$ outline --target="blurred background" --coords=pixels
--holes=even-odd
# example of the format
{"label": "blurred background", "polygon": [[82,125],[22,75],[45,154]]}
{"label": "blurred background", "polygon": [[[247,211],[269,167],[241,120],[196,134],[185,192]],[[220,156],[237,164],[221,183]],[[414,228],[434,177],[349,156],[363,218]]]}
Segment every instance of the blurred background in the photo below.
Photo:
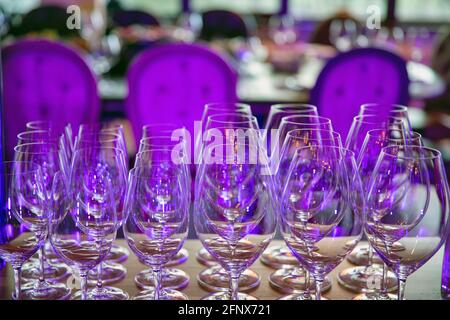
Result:
{"label": "blurred background", "polygon": [[[0,32],[3,48],[21,41],[39,38],[62,43],[77,51],[94,74],[100,108],[89,121],[112,121],[124,124],[130,156],[136,151],[135,141],[140,138],[127,114],[127,96],[131,88],[126,75],[138,55],[146,50],[170,43],[202,44],[225,60],[237,74],[236,100],[250,104],[262,126],[272,103],[304,103],[314,101],[312,94],[317,91],[316,84],[325,66],[337,56],[356,49],[377,47],[393,53],[406,62],[408,77],[407,92],[401,93],[403,103],[411,107],[409,113],[413,129],[421,133],[429,145],[439,148],[443,153],[448,165],[450,161],[450,39],[449,34],[450,0],[179,0],[0,0]],[[71,29],[66,25],[70,15],[66,8],[71,5],[76,5],[81,9],[80,28]],[[350,119],[355,115],[350,107],[346,112],[340,104],[331,114],[347,113]],[[46,82],[45,70],[40,73],[28,69],[39,81]],[[10,76],[4,66],[5,91],[9,91]],[[22,96],[24,83],[17,81],[22,89],[12,93],[15,98]],[[171,105],[165,111],[177,122],[181,113],[171,114]],[[369,24],[377,21],[379,13],[380,28],[371,29]],[[12,113],[14,108],[5,101],[5,114]],[[391,85],[378,78],[378,82],[387,91]],[[51,117],[51,110],[40,114],[41,118]],[[14,136],[6,123],[6,136]],[[58,105],[61,109],[61,102],[47,102],[49,106]],[[188,108],[196,108],[201,116],[203,105]],[[37,103],[32,99],[28,99],[24,104]],[[360,98],[348,101],[356,103]],[[77,112],[69,109],[64,113]],[[185,84],[189,89],[189,80]]]}

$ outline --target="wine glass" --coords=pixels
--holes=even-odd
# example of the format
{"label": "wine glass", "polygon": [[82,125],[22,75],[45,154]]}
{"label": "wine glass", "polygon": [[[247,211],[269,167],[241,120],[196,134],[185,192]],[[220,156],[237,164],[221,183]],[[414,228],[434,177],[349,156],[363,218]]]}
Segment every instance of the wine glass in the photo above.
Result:
{"label": "wine glass", "polygon": [[182,248],[188,232],[189,208],[190,199],[184,191],[184,184],[182,180],[182,170],[174,162],[159,158],[155,155],[144,167],[136,167],[131,170],[129,176],[129,188],[126,200],[126,209],[129,217],[124,225],[124,233],[130,248],[136,255],[141,262],[152,268],[154,279],[154,285],[152,289],[145,290],[133,298],[139,300],[188,300],[187,296],[180,292],[169,288],[162,288],[163,266]]}
{"label": "wine glass", "polygon": [[[66,185],[68,168],[65,168],[66,165],[55,143],[47,142],[34,142],[17,145],[14,149],[14,157],[16,161],[32,162],[38,164],[41,168],[44,186],[44,190],[45,199],[44,208],[49,216],[53,215],[53,211],[58,210],[58,197],[60,193],[58,186]],[[52,283],[46,280],[46,271],[61,279],[66,278],[69,274],[66,266],[62,264],[54,264],[50,265],[46,262],[45,253],[45,242],[38,251],[39,259],[39,270],[35,269],[35,264],[27,265],[27,275],[32,280],[23,286],[24,292],[21,294],[28,299],[39,300],[52,300],[67,299],[70,295],[70,290],[66,285],[58,283]],[[47,228],[51,221],[47,220]]]}
{"label": "wine glass", "polygon": [[324,277],[345,259],[361,239],[364,225],[364,212],[362,187],[353,153],[346,149],[337,146],[313,145],[298,149],[291,164],[281,199],[281,217],[280,221],[282,234],[287,244],[302,265],[313,275],[316,286],[316,299],[321,300],[321,288]]}
{"label": "wine glass", "polygon": [[[260,255],[271,241],[275,234],[277,218],[275,213],[276,201],[274,193],[274,182],[269,169],[265,150],[261,139],[257,139],[257,143],[243,143],[215,144],[213,148],[205,148],[198,174],[199,175],[194,206],[194,223],[197,234],[203,245],[229,274],[230,287],[228,292],[218,292],[209,295],[203,299],[218,300],[256,299],[249,295],[238,292],[238,286],[241,273],[251,265]],[[255,137],[261,137],[255,132]]]}
{"label": "wine glass", "polygon": [[[279,158],[281,158],[275,170],[275,175],[277,182],[277,194],[281,195],[283,187],[286,183],[286,178],[288,174],[290,166],[298,149],[307,146],[321,145],[342,147],[340,134],[336,132],[320,129],[297,129],[289,132],[281,149]],[[298,260],[292,254],[290,250],[286,247],[296,261],[296,265],[282,268],[270,274],[268,279],[271,286],[284,293],[293,293],[290,295],[285,296],[279,299],[286,300],[310,300],[312,297],[311,293],[315,288],[314,283],[311,283],[309,272],[298,264]],[[331,280],[325,276],[322,286],[322,292],[325,292],[331,288]]]}
{"label": "wine glass", "polygon": [[[272,136],[277,137],[277,130],[279,127],[283,118],[292,115],[307,115],[318,116],[317,107],[309,104],[279,104],[271,105],[268,117],[264,127],[263,135],[269,158],[271,157],[272,149],[275,149],[278,143],[277,139],[272,140]],[[280,245],[278,246],[271,246],[261,255],[261,262],[272,268],[280,269],[277,274],[282,274],[282,278],[289,278],[289,274],[293,273],[298,276],[303,274],[303,270],[299,270],[296,266],[298,266],[298,262],[286,245]],[[271,284],[276,288],[284,291],[286,288],[290,292],[289,286],[278,286],[278,282],[277,279],[282,279],[275,276],[274,282],[269,280]],[[278,165],[274,163],[271,165]]]}
{"label": "wine glass", "polygon": [[94,156],[97,150],[83,149],[75,152],[72,164],[68,194],[62,194],[59,200],[61,209],[54,217],[50,229],[50,242],[56,254],[79,274],[81,287],[81,300],[87,300],[90,296],[87,289],[88,283],[88,272],[102,262],[107,256],[115,239],[118,221],[115,193],[115,182],[107,169],[108,157],[101,159]]}
{"label": "wine glass", "polygon": [[[112,195],[114,200],[113,204],[116,206],[115,219],[115,224],[116,230],[120,228],[126,219],[123,209],[127,183],[126,172],[123,153],[121,149],[101,146],[93,146],[79,149],[75,151],[72,166],[72,176],[76,177],[87,173],[108,181],[112,185],[109,191]],[[127,293],[121,289],[116,287],[103,285],[103,268],[104,264],[101,260],[95,273],[88,277],[97,285],[87,291],[88,298],[94,300],[127,300],[129,297]],[[126,269],[119,264],[116,264],[121,267],[116,274],[110,272],[110,275],[117,275],[117,279],[122,279],[126,273]],[[82,188],[76,182],[72,182],[76,188]],[[82,293],[74,294],[75,299],[79,298]],[[106,265],[111,269],[111,261]],[[113,266],[115,271],[117,266]]]}
{"label": "wine glass", "polygon": [[[209,116],[208,119],[199,153],[200,158],[199,164],[203,160],[202,156],[205,148],[213,148],[217,144],[236,139],[239,141],[255,142],[256,137],[259,136],[259,126],[255,117],[245,112],[237,112],[233,113],[220,113]],[[197,278],[200,285],[204,288],[211,291],[226,291],[229,287],[229,274],[226,269],[222,268],[220,264],[214,262],[214,257],[204,248],[197,253],[197,259],[201,261],[205,264],[210,264],[210,267],[200,272]],[[260,276],[254,271],[247,269],[242,272],[239,278],[239,287],[243,291],[247,291],[260,285]],[[198,185],[198,180],[201,175],[197,169],[196,180],[195,184]]]}
{"label": "wine glass", "polygon": [[[125,165],[128,171],[129,163],[128,151],[125,140],[124,131],[122,124],[107,122],[105,123],[92,123],[80,125],[77,137],[74,139],[77,140],[82,139],[83,136],[87,135],[89,136],[108,133],[118,135],[119,139],[117,147],[123,151]],[[102,277],[103,281],[111,283],[122,279],[125,275],[125,268],[119,264],[113,262],[112,260],[116,260],[123,261],[127,259],[129,254],[128,250],[126,248],[113,243],[113,247],[108,256],[108,261],[104,264],[101,277]],[[93,270],[89,273],[90,277],[94,276],[95,270]]]}
{"label": "wine glass", "polygon": [[[409,133],[412,131],[406,107],[397,105],[385,105],[372,103],[370,104],[364,104],[361,106],[359,115],[354,118],[350,129],[348,133],[345,145],[347,148],[355,152],[356,156],[360,155],[360,150],[368,131],[374,129],[386,128],[397,129]],[[348,256],[349,261],[358,266],[366,266],[371,264],[369,260],[373,260],[375,262],[380,262],[379,258],[373,255],[373,251],[369,246],[363,245]],[[351,283],[347,283],[348,287],[354,287],[351,280]],[[366,275],[366,278],[373,275]],[[408,133],[406,137],[410,136]],[[359,268],[358,273],[361,271]]]}
{"label": "wine glass", "polygon": [[[56,259],[51,259],[53,252],[49,252],[48,248],[49,242],[44,245],[44,252],[43,256],[44,278],[51,282],[57,282],[69,277],[69,268]],[[57,139],[51,131],[43,130],[34,130],[30,129],[31,131],[22,132],[18,134],[18,145],[35,142],[42,143],[48,142],[56,145]],[[39,280],[41,270],[40,265],[40,260],[32,257],[29,261],[24,264],[22,268],[22,278],[26,280]],[[61,156],[61,160],[66,164],[63,166],[68,168],[68,161],[64,153],[59,153]]]}
{"label": "wine glass", "polygon": [[[407,277],[428,261],[439,249],[448,237],[449,227],[449,187],[440,151],[422,146],[400,145],[383,147],[369,183],[366,202],[367,210],[367,217],[365,229],[369,241],[379,256],[398,277],[398,300],[404,299],[406,281]],[[399,251],[394,249],[394,245],[403,249]]]}
{"label": "wine glass", "polygon": [[[393,273],[385,269],[384,265],[381,261],[381,265],[374,263],[373,254],[370,249],[367,265],[358,267],[347,268],[338,274],[338,282],[346,288],[356,292],[363,293],[356,296],[354,300],[383,299],[389,299],[388,292],[396,289],[396,278]],[[384,128],[369,130],[367,134],[357,161],[364,191],[367,195],[367,187],[371,176],[379,155],[383,147],[394,145],[413,145],[422,146],[421,134],[414,132],[412,134],[396,129]],[[379,289],[373,282],[377,277],[381,279]],[[402,248],[397,249],[402,251]]]}
{"label": "wine glass", "polygon": [[13,295],[13,299],[19,300],[28,297],[28,295],[24,295],[21,286],[21,272],[22,266],[26,260],[36,253],[43,244],[47,235],[47,230],[46,226],[48,219],[48,212],[45,208],[45,201],[43,193],[43,180],[39,165],[31,162],[19,161],[3,162],[0,172],[0,177],[2,182],[1,199],[1,204],[2,216],[4,220],[2,227],[2,238],[0,244],[0,257],[10,264],[14,271],[14,279],[15,287]]}
{"label": "wine glass", "polygon": [[[151,166],[156,160],[160,162],[164,161],[169,163],[173,161],[178,164],[175,168],[180,171],[179,174],[181,180],[187,197],[191,199],[190,187],[191,189],[191,181],[189,168],[188,168],[185,148],[181,148],[182,152],[177,154],[181,158],[177,159],[173,159],[174,155],[172,152],[174,147],[179,143],[183,143],[183,141],[172,141],[170,137],[150,137],[141,140],[141,145],[140,152],[136,155],[135,167],[144,167]],[[184,288],[188,285],[190,278],[188,274],[179,269],[166,267],[176,265],[186,261],[188,256],[187,251],[183,253],[181,248],[170,261],[165,264],[162,270],[162,284],[164,288],[168,288],[176,290],[180,290]],[[154,275],[152,269],[146,269],[137,274],[134,279],[138,287],[144,290],[148,290],[154,288]]]}

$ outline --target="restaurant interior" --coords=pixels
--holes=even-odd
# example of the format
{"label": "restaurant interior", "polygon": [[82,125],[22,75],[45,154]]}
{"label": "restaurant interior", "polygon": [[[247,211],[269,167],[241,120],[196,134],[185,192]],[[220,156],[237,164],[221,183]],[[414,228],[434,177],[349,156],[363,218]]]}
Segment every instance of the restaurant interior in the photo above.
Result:
{"label": "restaurant interior", "polygon": [[[205,106],[212,103],[225,103],[245,109],[256,119],[255,128],[267,130],[276,106],[315,106],[320,118],[332,120],[333,130],[348,145],[357,115],[372,105],[393,106],[396,111],[405,111],[411,131],[420,138],[425,147],[439,150],[446,176],[450,178],[450,0],[78,0],[0,0],[1,78],[0,94],[2,143],[0,149],[4,161],[16,160],[21,133],[33,128],[32,123],[50,123],[56,133],[77,136],[89,125],[101,124],[120,129],[127,169],[144,159],[141,153],[146,128],[185,128],[192,138],[189,147],[196,158],[196,130],[204,128]],[[306,296],[321,299],[320,292],[328,299],[366,299],[374,290],[367,288],[367,272],[362,285],[355,280],[363,271],[350,269],[367,264],[373,249],[356,249],[335,269],[326,277],[315,276],[310,270],[300,277],[285,266],[309,263],[282,245],[284,238],[291,250],[296,251],[282,229],[273,232],[276,250],[248,259],[256,264],[240,273],[238,294],[236,284],[216,262],[221,256],[203,238],[201,223],[192,218],[186,230],[186,243],[166,265],[168,270],[158,279],[159,270],[152,267],[151,257],[139,255],[126,239],[130,231],[117,230],[118,245],[114,244],[103,269],[91,265],[86,286],[93,287],[103,271],[102,292],[80,290],[71,297],[67,292],[69,272],[60,255],[51,251],[58,246],[51,233],[45,247],[48,263],[42,272],[35,261],[28,260],[14,276],[9,266],[1,269],[0,299],[25,298],[37,300],[52,299],[76,299],[123,300],[135,297],[139,299],[223,299],[230,283],[230,299],[277,299],[286,295],[286,300],[304,300]],[[446,269],[448,285],[442,297],[450,297],[450,243],[447,239],[447,267],[442,267],[442,251],[431,267],[429,263],[408,281],[406,296],[412,299],[441,299],[441,274]],[[404,289],[402,281],[397,282],[398,274],[390,270],[383,274],[383,284],[386,288],[385,297],[390,298],[397,289]],[[201,184],[197,168],[190,166],[186,187],[194,207],[201,196],[194,190],[197,183]],[[48,278],[45,294],[38,290],[40,271]],[[309,272],[317,286],[309,292]],[[17,288],[17,277],[23,277],[22,290]],[[383,249],[374,248],[382,257]],[[384,265],[377,255],[373,259]]]}

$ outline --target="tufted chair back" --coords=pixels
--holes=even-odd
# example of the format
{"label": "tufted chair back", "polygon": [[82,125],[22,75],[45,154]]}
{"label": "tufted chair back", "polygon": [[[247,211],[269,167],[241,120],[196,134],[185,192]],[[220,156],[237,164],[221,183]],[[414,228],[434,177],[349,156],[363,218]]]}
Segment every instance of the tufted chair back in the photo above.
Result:
{"label": "tufted chair back", "polygon": [[158,26],[161,25],[160,24],[157,18],[150,14],[144,11],[138,10],[119,10],[113,15],[112,19],[115,26],[126,27],[133,25]]}
{"label": "tufted chair back", "polygon": [[246,38],[249,36],[249,32],[248,27],[244,19],[239,15],[233,12],[225,10],[212,10],[202,13],[202,28],[200,38],[207,41],[211,41],[215,38],[224,38],[226,39],[238,37]]}
{"label": "tufted chair back", "polygon": [[5,48],[2,53],[2,60],[4,83],[4,119],[7,153],[11,157],[11,152],[17,141],[17,134],[25,130],[26,123],[33,120],[47,120],[52,121],[56,132],[62,132],[65,125],[70,123],[74,132],[77,132],[79,124],[98,121],[100,113],[100,103],[97,91],[96,81],[93,74],[81,56],[74,50],[60,43],[46,40],[23,40],[15,43]]}
{"label": "tufted chair back", "polygon": [[134,60],[128,71],[127,78],[129,91],[126,103],[126,114],[132,125],[137,143],[140,138],[143,124],[173,123],[187,128],[191,134],[191,139],[194,139],[194,121],[201,121],[204,104],[211,102],[234,102],[236,98],[236,74],[229,64],[218,55],[203,46],[190,44],[168,44],[150,48],[144,51]]}
{"label": "tufted chair back", "polygon": [[[345,137],[351,125],[353,117],[357,115],[362,104],[366,103],[395,104],[407,104],[409,99],[408,89],[409,81],[405,61],[394,53],[376,48],[362,48],[339,54],[327,63],[318,78],[315,86],[311,92],[311,103],[317,106],[320,115],[332,119],[333,129]],[[389,110],[380,110],[381,113]]]}

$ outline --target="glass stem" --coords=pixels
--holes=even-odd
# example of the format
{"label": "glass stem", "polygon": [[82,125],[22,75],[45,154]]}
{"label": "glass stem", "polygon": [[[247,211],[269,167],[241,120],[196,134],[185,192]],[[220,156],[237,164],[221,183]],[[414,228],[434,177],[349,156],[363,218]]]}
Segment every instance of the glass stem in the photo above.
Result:
{"label": "glass stem", "polygon": [[304,272],[305,285],[304,288],[304,294],[303,292],[304,299],[309,300],[311,299],[311,294],[310,287],[311,283],[310,278],[310,274],[308,270],[305,269],[307,268],[303,268]]}
{"label": "glass stem", "polygon": [[162,283],[162,270],[161,266],[159,266],[154,268],[153,267],[154,281],[154,300],[159,300],[161,295]]}
{"label": "glass stem", "polygon": [[100,291],[103,289],[102,273],[103,267],[102,269],[103,263],[104,262],[100,262],[97,267],[97,290]]}
{"label": "glass stem", "polygon": [[373,262],[373,249],[371,245],[369,243],[368,248],[368,256],[367,265],[368,267],[372,266]]}
{"label": "glass stem", "polygon": [[14,277],[15,289],[14,293],[16,301],[21,299],[21,267],[15,267],[13,268],[14,272]]}
{"label": "glass stem", "polygon": [[405,296],[404,298],[405,292],[406,282],[406,278],[399,278],[398,281],[398,300],[405,300]]}
{"label": "glass stem", "polygon": [[39,280],[38,286],[42,286],[44,284],[45,280],[45,241],[44,243],[40,248],[38,252],[40,265]]}
{"label": "glass stem", "polygon": [[80,272],[80,276],[81,292],[81,300],[87,300],[87,272]]}
{"label": "glass stem", "polygon": [[386,283],[388,270],[385,264],[383,262],[382,265],[382,275],[380,291],[380,297],[383,299],[389,299],[387,289]]}
{"label": "glass stem", "polygon": [[323,282],[323,278],[319,276],[314,276],[316,291],[315,296],[316,300],[321,300],[321,289]]}
{"label": "glass stem", "polygon": [[239,282],[240,274],[239,274],[235,272],[231,272],[230,279],[230,284],[229,295],[231,300],[239,300],[239,295],[238,297],[239,289]]}

